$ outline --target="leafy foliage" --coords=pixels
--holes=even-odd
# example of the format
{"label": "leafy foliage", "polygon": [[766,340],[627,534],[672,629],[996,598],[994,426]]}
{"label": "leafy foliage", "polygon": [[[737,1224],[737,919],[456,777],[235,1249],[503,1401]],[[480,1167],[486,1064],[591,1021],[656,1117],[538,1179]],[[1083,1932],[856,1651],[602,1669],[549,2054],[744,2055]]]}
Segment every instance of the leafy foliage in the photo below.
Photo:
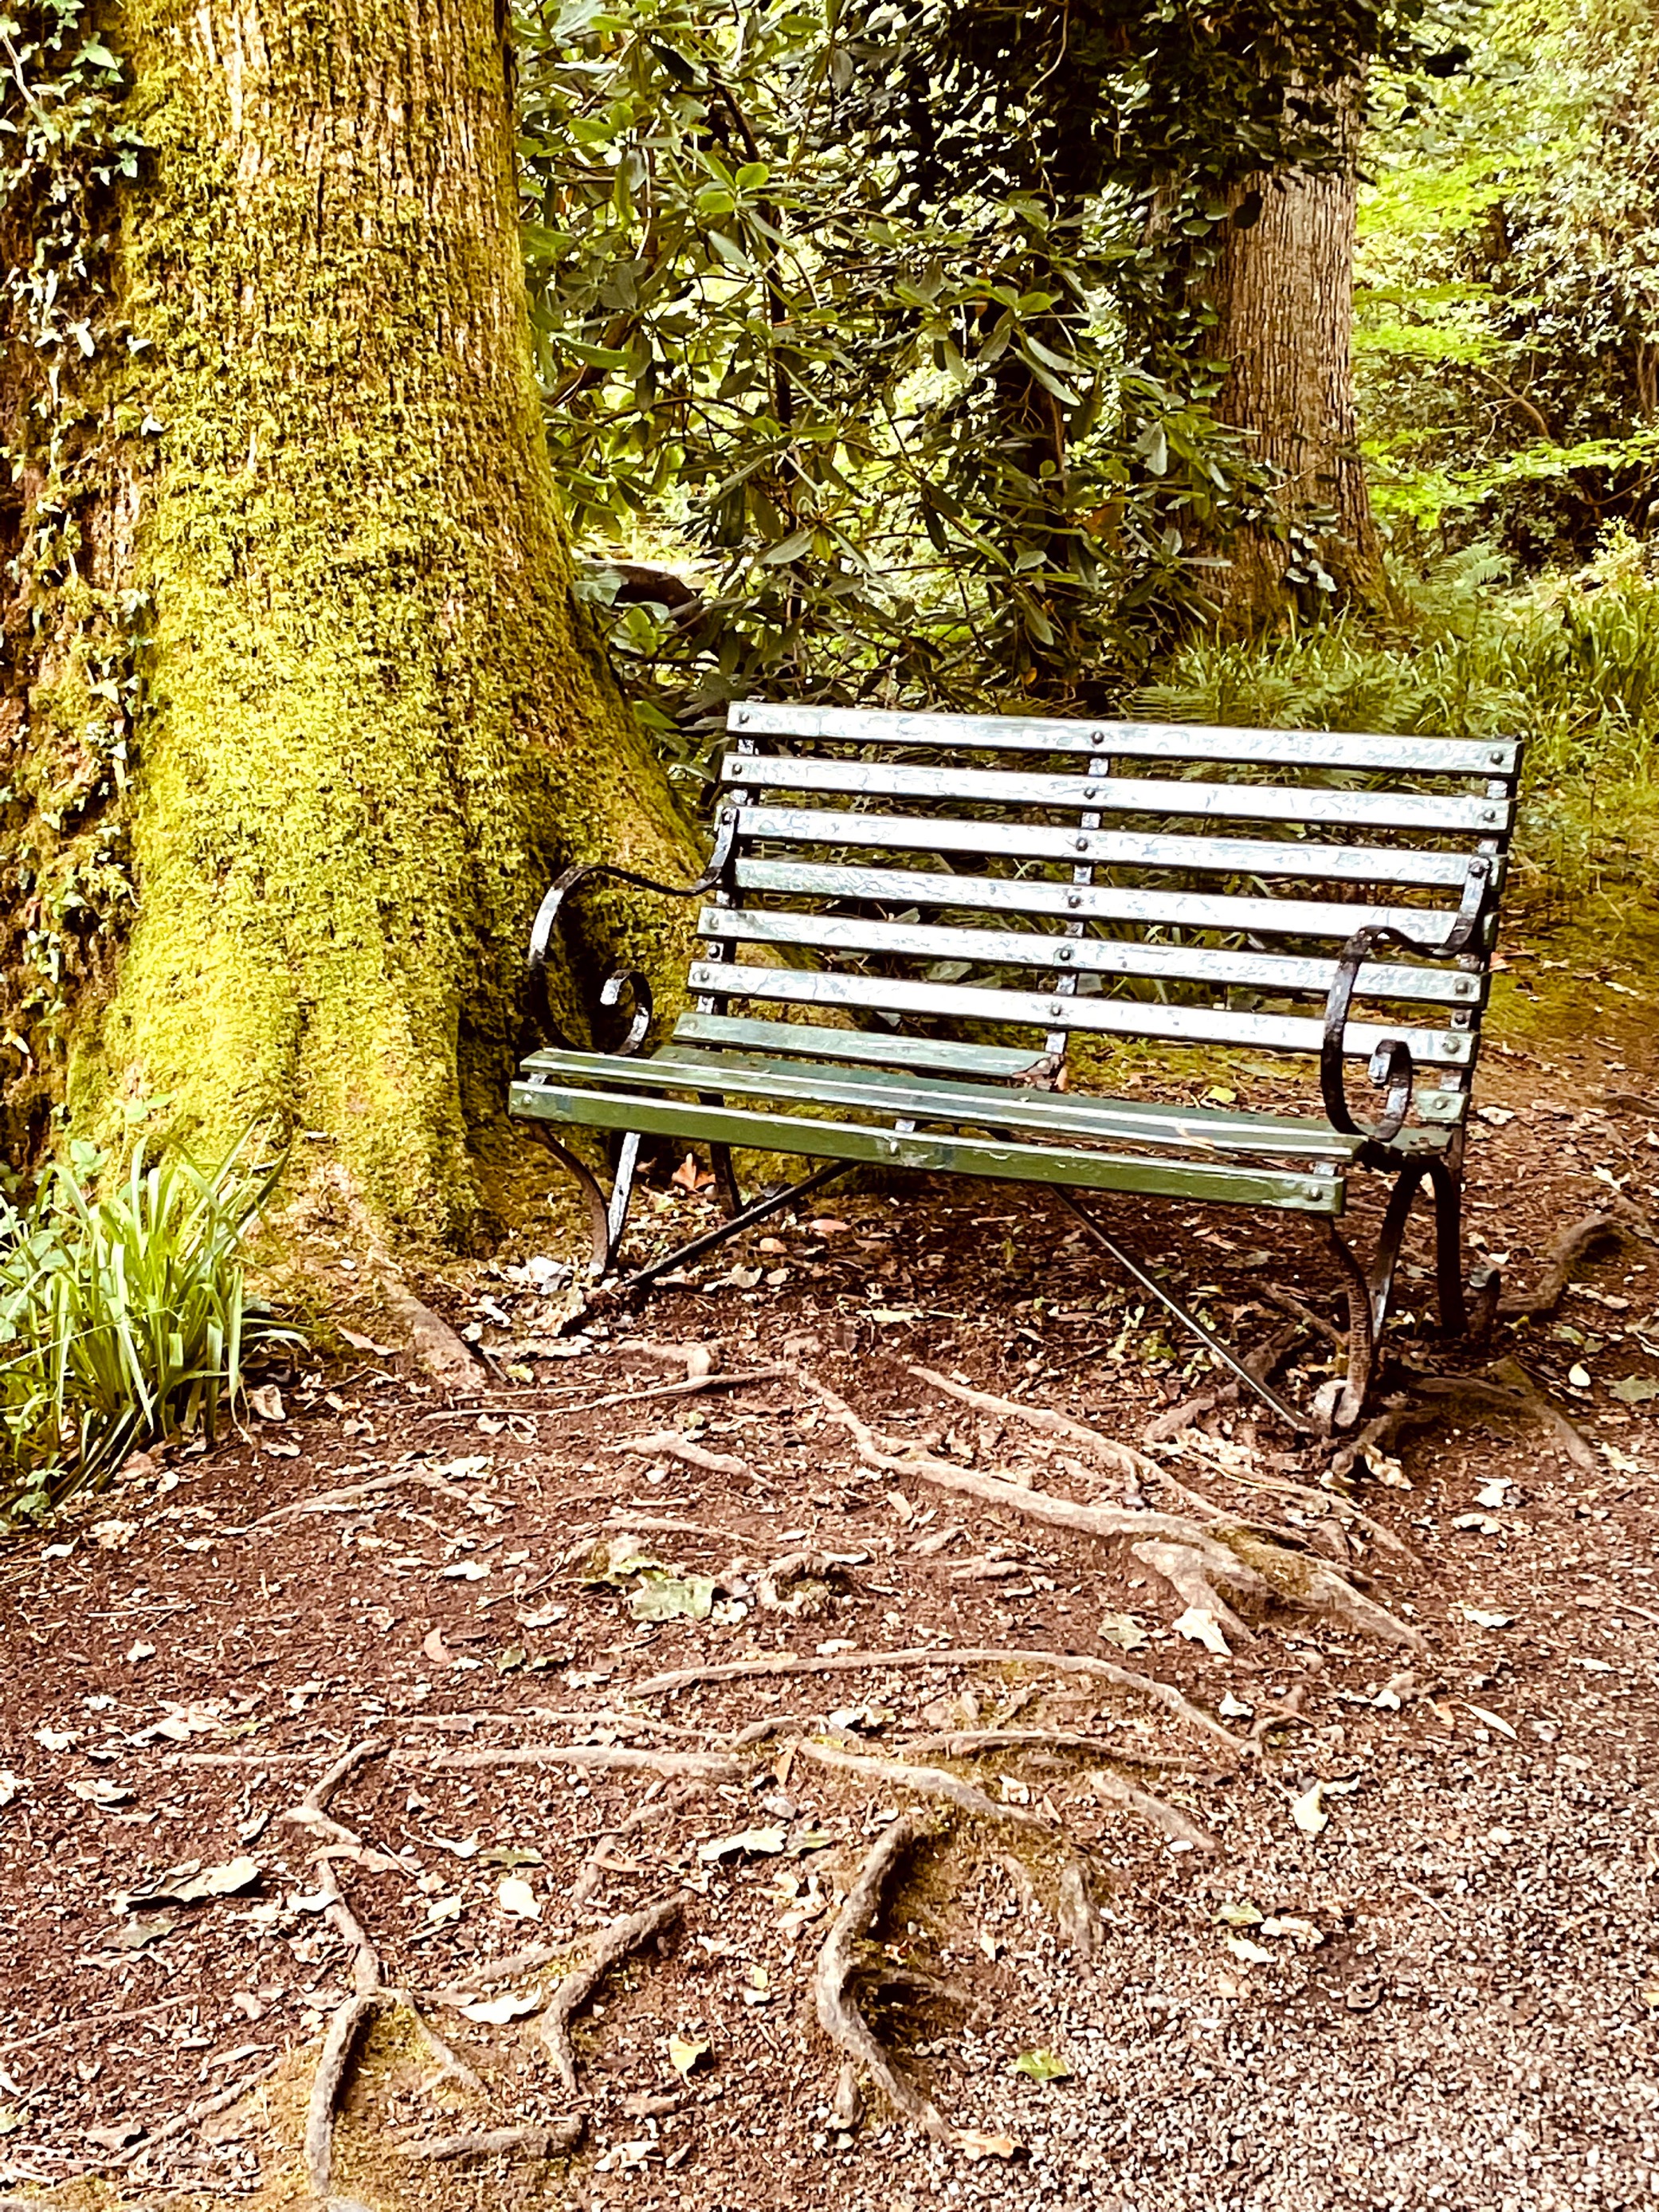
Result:
{"label": "leafy foliage", "polygon": [[191,1432],[213,1436],[221,1415],[241,1390],[245,1358],[253,1346],[300,1340],[246,1293],[242,1254],[246,1237],[270,1199],[280,1167],[255,1170],[242,1164],[240,1146],[212,1168],[201,1168],[180,1152],[150,1163],[141,1142],[125,1173],[100,1186],[102,1161],[92,1146],[75,1143],[69,1160],[48,1166],[30,1196],[0,1200],[0,1450],[4,1455],[0,1516],[38,1515],[73,1492],[106,1479],[136,1445]]}
{"label": "leafy foliage", "polygon": [[1376,181],[1363,214],[1357,345],[1379,506],[1419,532],[1497,532],[1523,560],[1585,559],[1610,520],[1648,529],[1659,481],[1659,18],[1646,0],[1502,0],[1488,11],[1471,11],[1469,71],[1445,85],[1431,107],[1394,87],[1387,125],[1376,139]]}
{"label": "leafy foliage", "polygon": [[1526,733],[1529,746],[1516,863],[1523,892],[1567,905],[1641,877],[1659,842],[1659,581],[1635,541],[1615,535],[1587,575],[1521,592],[1498,592],[1510,564],[1478,546],[1437,562],[1424,577],[1398,581],[1401,623],[1389,629],[1353,613],[1249,646],[1197,636],[1179,646],[1161,680],[1140,692],[1137,706],[1155,718],[1224,724],[1471,735]]}
{"label": "leafy foliage", "polygon": [[983,8],[959,0],[519,0],[526,256],[550,442],[580,535],[610,550],[586,587],[612,611],[612,640],[665,733],[706,731],[727,697],[750,689],[977,704],[1030,695],[1104,704],[1204,599],[1218,542],[1238,518],[1264,512],[1259,473],[1210,410],[1223,366],[1206,357],[1203,275],[1241,179],[1287,161],[1331,161],[1332,88],[1371,52],[1403,53],[1417,5],[1313,7],[1304,0],[1237,0],[1202,15],[1170,0]]}

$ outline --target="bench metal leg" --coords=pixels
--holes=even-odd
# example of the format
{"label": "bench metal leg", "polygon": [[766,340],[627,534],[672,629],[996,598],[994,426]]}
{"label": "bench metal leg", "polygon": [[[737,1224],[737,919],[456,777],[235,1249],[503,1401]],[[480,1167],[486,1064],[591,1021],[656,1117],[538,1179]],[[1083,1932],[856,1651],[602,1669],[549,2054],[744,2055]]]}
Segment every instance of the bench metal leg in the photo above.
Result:
{"label": "bench metal leg", "polygon": [[674,1271],[792,1204],[835,1177],[852,1172],[857,1163],[834,1161],[825,1163],[796,1183],[763,1196],[648,1267],[624,1278],[620,1287],[630,1291],[644,1288],[664,1274]]}
{"label": "bench metal leg", "polygon": [[[598,1281],[608,1272],[615,1247],[611,1227],[611,1207],[600,1184],[584,1162],[549,1132],[544,1124],[532,1121],[527,1126],[576,1181],[586,1202],[592,1251],[588,1273],[591,1280]],[[638,1139],[630,1135],[628,1140],[637,1150]],[[629,1178],[631,1182],[632,1164],[629,1160]]]}
{"label": "bench metal leg", "polygon": [[1221,1340],[1108,1235],[1064,1187],[1056,1187],[1055,1194],[1082,1224],[1086,1232],[1138,1284],[1161,1304],[1228,1369],[1295,1431],[1306,1433],[1312,1425],[1248,1368]]}
{"label": "bench metal leg", "polygon": [[607,1260],[612,1259],[619,1252],[631,1200],[641,1138],[640,1132],[624,1132],[618,1152],[607,1218],[609,1238]]}
{"label": "bench metal leg", "polygon": [[[710,1143],[709,1151],[717,1199],[724,1213],[730,1218],[742,1211],[743,1202],[732,1162],[732,1149],[728,1145]],[[717,1104],[722,1102],[709,1098],[705,1103]]]}

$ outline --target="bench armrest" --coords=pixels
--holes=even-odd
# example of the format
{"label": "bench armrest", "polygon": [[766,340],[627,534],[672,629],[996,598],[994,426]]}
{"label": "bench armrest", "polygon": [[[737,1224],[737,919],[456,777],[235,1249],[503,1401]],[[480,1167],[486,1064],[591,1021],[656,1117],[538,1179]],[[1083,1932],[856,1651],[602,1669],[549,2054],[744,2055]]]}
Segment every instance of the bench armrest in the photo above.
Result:
{"label": "bench armrest", "polygon": [[532,972],[538,974],[546,967],[556,922],[567,898],[590,878],[605,877],[663,895],[681,898],[703,896],[719,883],[728,866],[735,839],[737,817],[735,810],[728,810],[719,817],[715,842],[704,872],[690,884],[667,885],[620,866],[602,863],[577,864],[565,870],[550,886],[539,908],[532,926],[527,960]]}
{"label": "bench armrest", "polygon": [[1414,1077],[1413,1058],[1404,1038],[1384,1038],[1377,1046],[1367,1069],[1371,1080],[1388,1092],[1382,1119],[1373,1126],[1355,1122],[1346,1102],[1343,1047],[1350,1006],[1361,966],[1376,950],[1389,947],[1444,957],[1462,955],[1475,941],[1486,916],[1496,866],[1491,856],[1480,854],[1470,858],[1458,913],[1443,942],[1431,944],[1387,924],[1370,925],[1356,932],[1343,946],[1326,1004],[1320,1068],[1321,1095],[1328,1119],[1337,1130],[1386,1145],[1400,1133],[1410,1108]]}

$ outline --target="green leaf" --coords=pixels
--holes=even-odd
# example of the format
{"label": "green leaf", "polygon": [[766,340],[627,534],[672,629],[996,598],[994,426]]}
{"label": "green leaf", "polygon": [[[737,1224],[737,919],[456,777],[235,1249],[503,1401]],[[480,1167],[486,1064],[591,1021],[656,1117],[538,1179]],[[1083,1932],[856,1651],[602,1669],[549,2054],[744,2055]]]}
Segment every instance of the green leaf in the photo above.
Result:
{"label": "green leaf", "polygon": [[1035,2050],[1022,2054],[1012,2062],[1012,2070],[1018,2072],[1040,2083],[1054,2082],[1071,2078],[1073,2071],[1065,2062],[1049,2051]]}
{"label": "green leaf", "polygon": [[681,1617],[702,1622],[709,1617],[717,1585],[711,1577],[698,1576],[679,1577],[652,1573],[629,1595],[629,1610],[635,1620],[657,1621]]}
{"label": "green leaf", "polygon": [[1659,1398],[1659,1379],[1633,1375],[1608,1384],[1608,1395],[1628,1405],[1637,1405]]}

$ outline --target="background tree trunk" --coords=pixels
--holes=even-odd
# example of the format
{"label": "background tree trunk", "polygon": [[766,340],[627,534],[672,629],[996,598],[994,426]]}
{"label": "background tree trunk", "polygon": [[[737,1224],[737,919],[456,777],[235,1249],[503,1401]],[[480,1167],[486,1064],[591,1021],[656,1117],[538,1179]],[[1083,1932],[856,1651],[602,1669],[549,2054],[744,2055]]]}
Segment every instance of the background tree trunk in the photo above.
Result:
{"label": "background tree trunk", "polygon": [[[107,986],[74,1011],[67,1089],[75,1119],[95,1129],[130,1097],[169,1094],[181,1130],[217,1143],[253,1120],[325,1137],[372,1209],[422,1237],[454,1239],[477,1208],[477,1132],[495,1117],[520,1030],[521,956],[530,918],[551,873],[570,859],[609,855],[672,878],[698,865],[659,769],[592,652],[574,602],[531,361],[518,237],[508,63],[496,0],[131,0],[105,29],[136,79],[125,111],[148,146],[139,182],[123,191],[114,290],[133,345],[103,396],[119,527],[83,531],[83,562],[100,586],[143,593],[148,619],[128,818],[137,915]],[[594,967],[608,950],[648,970],[673,970],[684,927],[679,915],[607,893],[578,961]]]}
{"label": "background tree trunk", "polygon": [[1344,598],[1374,598],[1382,587],[1376,539],[1357,438],[1351,351],[1360,88],[1355,78],[1336,94],[1334,125],[1340,161],[1330,170],[1293,169],[1246,178],[1234,191],[1232,220],[1221,228],[1219,256],[1202,286],[1216,319],[1209,346],[1230,368],[1214,406],[1218,418],[1249,434],[1253,453],[1273,466],[1280,479],[1277,520],[1290,535],[1271,527],[1241,529],[1226,547],[1231,564],[1216,586],[1229,627],[1255,629],[1284,615],[1290,589],[1306,582],[1316,561]]}

